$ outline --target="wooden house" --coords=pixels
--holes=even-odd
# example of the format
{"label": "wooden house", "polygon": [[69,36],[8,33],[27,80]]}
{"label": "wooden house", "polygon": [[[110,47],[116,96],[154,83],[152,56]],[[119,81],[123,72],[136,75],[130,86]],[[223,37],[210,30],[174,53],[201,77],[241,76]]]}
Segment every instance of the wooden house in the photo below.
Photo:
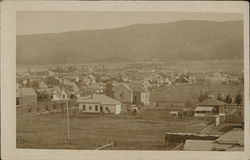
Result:
{"label": "wooden house", "polygon": [[123,103],[130,104],[134,104],[136,105],[141,104],[145,105],[149,104],[149,92],[143,88],[143,87],[136,83],[121,83],[121,84],[116,87],[115,87],[113,95],[115,99]]}

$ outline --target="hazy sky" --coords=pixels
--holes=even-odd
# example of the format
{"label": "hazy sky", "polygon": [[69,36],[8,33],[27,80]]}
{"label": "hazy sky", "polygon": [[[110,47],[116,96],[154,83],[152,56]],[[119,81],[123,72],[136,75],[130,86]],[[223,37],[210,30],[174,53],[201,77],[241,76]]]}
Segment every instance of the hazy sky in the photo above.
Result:
{"label": "hazy sky", "polygon": [[186,20],[206,20],[221,21],[242,20],[243,18],[242,14],[220,13],[186,13],[164,12],[94,12],[72,11],[22,11],[17,13],[17,34],[20,35],[26,34],[49,33],[55,33],[68,31],[79,30],[91,30],[111,28],[115,28],[129,25],[133,24],[150,23],[165,23],[173,21]]}

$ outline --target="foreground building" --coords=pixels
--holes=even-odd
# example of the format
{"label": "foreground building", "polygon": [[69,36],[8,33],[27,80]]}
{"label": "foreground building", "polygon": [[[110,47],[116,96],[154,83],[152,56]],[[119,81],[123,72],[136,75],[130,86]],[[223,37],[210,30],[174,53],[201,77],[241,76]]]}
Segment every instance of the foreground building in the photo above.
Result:
{"label": "foreground building", "polygon": [[226,133],[215,140],[214,140],[188,139],[186,140],[184,145],[183,150],[188,151],[244,151],[244,130],[243,130],[239,128],[235,128],[233,129],[227,133]]}
{"label": "foreground building", "polygon": [[79,110],[80,112],[89,113],[105,113],[120,114],[121,112],[121,104],[120,102],[105,95],[92,94],[90,97],[79,97],[77,101],[79,104]]}

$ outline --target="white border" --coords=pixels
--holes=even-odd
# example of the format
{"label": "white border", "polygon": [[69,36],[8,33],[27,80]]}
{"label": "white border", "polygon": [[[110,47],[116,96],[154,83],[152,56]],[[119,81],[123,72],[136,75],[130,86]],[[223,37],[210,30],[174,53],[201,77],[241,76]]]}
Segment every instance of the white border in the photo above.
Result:
{"label": "white border", "polygon": [[[232,159],[248,159],[249,155],[249,93],[249,37],[248,2],[235,2],[231,1],[227,2],[223,1],[205,2],[194,1],[196,2],[178,1],[174,2],[172,1],[166,2],[160,1],[156,2],[144,1],[108,1],[88,1],[77,2],[75,1],[54,1],[50,2],[46,1],[6,2],[1,3],[1,86],[1,147],[2,151],[1,155],[3,159],[87,159],[124,159],[128,160],[133,159],[174,159],[178,160],[183,159],[197,159],[201,160],[219,159],[223,160]],[[245,152],[196,152],[174,151],[106,151],[72,150],[52,150],[46,149],[42,150],[34,149],[16,149],[16,143],[15,139],[16,135],[16,118],[15,95],[15,91],[16,81],[15,77],[16,73],[16,60],[15,56],[16,50],[16,11],[21,11],[23,10],[27,11],[32,10],[46,10],[89,11],[144,11],[191,12],[219,12],[240,13],[244,13],[244,51],[245,93]]]}

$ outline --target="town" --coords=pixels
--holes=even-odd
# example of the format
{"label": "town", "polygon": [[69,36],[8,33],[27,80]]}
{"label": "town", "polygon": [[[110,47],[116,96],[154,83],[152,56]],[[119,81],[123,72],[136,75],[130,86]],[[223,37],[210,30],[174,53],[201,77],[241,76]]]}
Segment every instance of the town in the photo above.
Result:
{"label": "town", "polygon": [[[17,67],[16,83],[17,135],[17,148],[52,148],[75,149],[94,149],[129,150],[133,149],[152,150],[186,150],[193,151],[197,150],[210,151],[244,151],[244,145],[244,76],[244,72],[239,70],[227,70],[231,64],[225,63],[225,69],[219,69],[215,66],[224,62],[209,62],[213,65],[204,65],[200,69],[192,69],[192,65],[182,64],[174,64],[167,62],[161,62],[155,59],[149,62],[144,62],[112,64],[87,64],[65,65],[49,65],[40,70],[29,67],[24,67],[19,71]],[[35,133],[37,136],[29,136]]]}

